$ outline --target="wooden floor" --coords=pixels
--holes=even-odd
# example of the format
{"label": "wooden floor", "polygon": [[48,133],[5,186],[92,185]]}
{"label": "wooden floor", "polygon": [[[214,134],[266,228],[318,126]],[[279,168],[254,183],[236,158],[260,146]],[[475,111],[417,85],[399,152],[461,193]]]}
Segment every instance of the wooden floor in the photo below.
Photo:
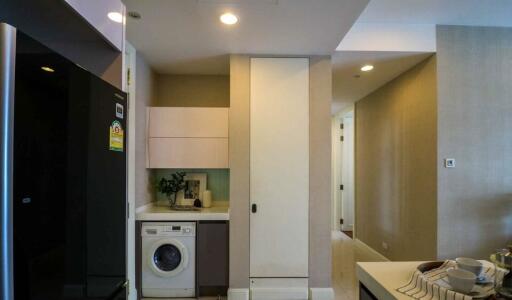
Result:
{"label": "wooden floor", "polygon": [[332,283],[334,290],[336,300],[354,300],[358,299],[358,286],[355,271],[355,265],[357,261],[381,261],[382,259],[364,248],[356,246],[355,241],[341,232],[337,231],[332,233]]}

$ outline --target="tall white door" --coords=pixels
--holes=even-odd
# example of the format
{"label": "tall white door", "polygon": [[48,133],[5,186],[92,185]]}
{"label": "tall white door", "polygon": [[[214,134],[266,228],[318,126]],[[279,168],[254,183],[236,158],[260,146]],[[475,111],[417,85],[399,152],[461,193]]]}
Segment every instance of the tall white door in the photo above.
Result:
{"label": "tall white door", "polygon": [[309,179],[309,60],[305,58],[251,58],[250,131],[250,195],[251,201],[250,224],[250,276],[254,278],[308,277]]}

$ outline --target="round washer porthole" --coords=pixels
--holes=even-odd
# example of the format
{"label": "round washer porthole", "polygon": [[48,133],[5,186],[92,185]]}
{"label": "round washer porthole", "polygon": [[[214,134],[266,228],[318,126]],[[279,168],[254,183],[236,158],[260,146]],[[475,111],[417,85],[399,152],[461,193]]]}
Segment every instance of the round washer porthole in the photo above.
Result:
{"label": "round washer porthole", "polygon": [[180,241],[173,239],[163,239],[165,240],[160,240],[152,245],[149,252],[148,264],[154,273],[162,277],[171,277],[176,275],[183,271],[188,266],[188,252],[185,246]]}

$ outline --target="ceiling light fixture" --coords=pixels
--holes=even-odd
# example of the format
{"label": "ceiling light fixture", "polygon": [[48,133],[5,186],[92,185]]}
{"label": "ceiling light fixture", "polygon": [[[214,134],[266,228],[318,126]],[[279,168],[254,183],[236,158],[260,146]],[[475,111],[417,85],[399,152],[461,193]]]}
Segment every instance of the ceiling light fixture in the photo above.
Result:
{"label": "ceiling light fixture", "polygon": [[42,66],[41,68],[43,71],[52,73],[56,71],[52,68],[47,66]]}
{"label": "ceiling light fixture", "polygon": [[366,72],[370,71],[374,69],[374,66],[372,65],[363,65],[365,66],[361,67],[361,71]]}
{"label": "ceiling light fixture", "polygon": [[123,21],[123,15],[121,13],[117,12],[109,12],[107,16],[108,16],[109,19],[117,23],[122,23]]}
{"label": "ceiling light fixture", "polygon": [[237,23],[238,21],[238,17],[235,15],[231,13],[225,13],[220,16],[220,21],[225,24],[228,25],[233,25]]}

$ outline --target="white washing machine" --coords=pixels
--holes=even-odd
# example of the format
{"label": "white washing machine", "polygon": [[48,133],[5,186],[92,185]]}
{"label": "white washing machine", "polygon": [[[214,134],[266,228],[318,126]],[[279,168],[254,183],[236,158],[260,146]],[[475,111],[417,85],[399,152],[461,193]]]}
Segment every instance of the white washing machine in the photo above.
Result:
{"label": "white washing machine", "polygon": [[196,224],[193,222],[146,222],[142,224],[142,262],[141,266],[142,274],[142,296],[154,298],[191,297],[195,297],[195,254]]}

